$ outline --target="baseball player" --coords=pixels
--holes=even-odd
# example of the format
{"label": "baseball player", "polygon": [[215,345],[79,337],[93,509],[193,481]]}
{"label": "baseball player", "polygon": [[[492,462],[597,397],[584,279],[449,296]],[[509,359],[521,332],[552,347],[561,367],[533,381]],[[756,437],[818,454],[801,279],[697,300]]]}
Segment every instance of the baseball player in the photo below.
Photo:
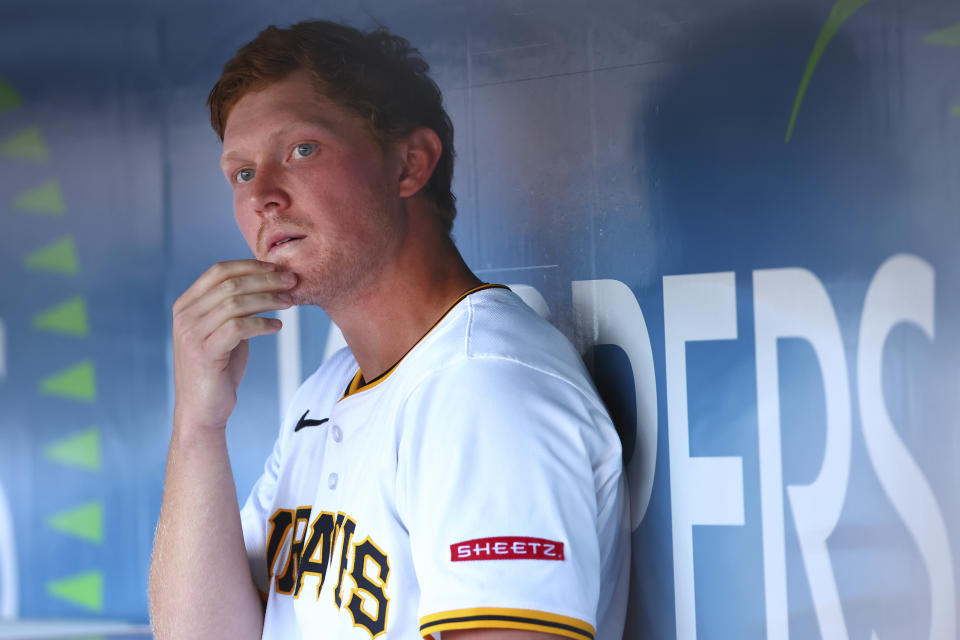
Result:
{"label": "baseball player", "polygon": [[[627,599],[629,521],[619,439],[576,352],[566,339],[502,285],[482,283],[466,266],[449,235],[454,214],[452,128],[425,62],[406,41],[381,29],[370,33],[318,20],[263,31],[228,62],[209,99],[213,125],[223,141],[222,168],[233,189],[236,220],[256,259],[219,263],[202,275],[174,304],[173,334],[176,401],[164,496],[151,569],[151,612],[157,638],[167,638],[527,639],[550,637],[619,640]],[[239,513],[224,435],[247,359],[247,340],[279,330],[279,320],[256,315],[294,304],[318,304],[341,329],[349,347],[332,356],[297,391],[259,480]]]}

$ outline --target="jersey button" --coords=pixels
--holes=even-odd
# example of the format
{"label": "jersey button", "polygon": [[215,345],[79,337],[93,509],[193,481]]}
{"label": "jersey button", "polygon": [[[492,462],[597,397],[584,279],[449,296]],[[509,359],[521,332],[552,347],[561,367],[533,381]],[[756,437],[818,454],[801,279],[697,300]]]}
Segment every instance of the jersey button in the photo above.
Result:
{"label": "jersey button", "polygon": [[338,480],[338,475],[335,473],[331,473],[328,478],[328,486],[330,490],[334,490],[337,486]]}
{"label": "jersey button", "polygon": [[333,440],[338,443],[341,442],[343,435],[341,428],[338,425],[334,424],[331,430],[331,435]]}

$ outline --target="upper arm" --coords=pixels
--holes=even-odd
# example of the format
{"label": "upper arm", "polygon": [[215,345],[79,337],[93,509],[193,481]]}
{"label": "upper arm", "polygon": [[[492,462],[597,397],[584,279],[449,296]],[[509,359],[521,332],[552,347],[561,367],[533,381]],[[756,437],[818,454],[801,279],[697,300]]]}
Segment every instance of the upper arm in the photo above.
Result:
{"label": "upper arm", "polygon": [[[600,431],[594,405],[566,381],[537,372],[511,361],[472,362],[466,369],[445,368],[443,376],[418,389],[406,405],[406,424],[415,425],[405,436],[398,479],[399,510],[404,520],[417,525],[411,528],[411,548],[421,593],[420,621],[426,633],[461,631],[467,617],[490,634],[492,626],[513,627],[521,636],[487,636],[484,640],[557,634],[580,640],[593,640],[603,561],[598,533],[597,477],[605,470],[597,466],[608,456],[619,462],[619,448],[594,444]],[[444,464],[423,464],[441,459]]]}

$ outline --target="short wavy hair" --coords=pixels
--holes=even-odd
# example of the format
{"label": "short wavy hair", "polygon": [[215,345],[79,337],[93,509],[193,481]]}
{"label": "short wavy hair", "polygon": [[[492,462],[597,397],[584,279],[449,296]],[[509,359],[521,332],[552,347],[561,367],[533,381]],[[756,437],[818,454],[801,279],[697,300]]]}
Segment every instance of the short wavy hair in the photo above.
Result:
{"label": "short wavy hair", "polygon": [[421,126],[431,128],[442,142],[442,154],[423,192],[435,205],[442,222],[449,233],[456,214],[455,197],[451,190],[454,160],[453,125],[443,106],[441,91],[428,74],[429,66],[418,50],[405,39],[390,33],[383,26],[367,32],[329,21],[313,20],[299,22],[287,28],[269,26],[243,47],[227,62],[207,101],[213,128],[222,141],[229,112],[245,94],[280,80],[296,70],[306,69],[315,79],[318,90],[326,97],[365,120],[373,137],[382,145]]}

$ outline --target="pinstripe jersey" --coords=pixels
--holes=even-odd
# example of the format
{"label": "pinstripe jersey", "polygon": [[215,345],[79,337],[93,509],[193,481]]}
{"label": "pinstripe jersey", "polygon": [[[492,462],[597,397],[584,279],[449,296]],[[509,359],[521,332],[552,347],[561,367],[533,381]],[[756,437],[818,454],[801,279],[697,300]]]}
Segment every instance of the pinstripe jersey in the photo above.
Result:
{"label": "pinstripe jersey", "polygon": [[506,288],[486,285],[463,295],[398,364],[376,379],[365,383],[349,350],[340,350],[303,384],[294,397],[266,466],[240,513],[254,581],[267,601],[263,638],[321,637],[367,640],[381,636],[409,640],[461,628],[494,627],[543,631],[581,640],[619,640],[625,614],[629,565],[629,518],[619,439],[576,351],[568,341]]}

